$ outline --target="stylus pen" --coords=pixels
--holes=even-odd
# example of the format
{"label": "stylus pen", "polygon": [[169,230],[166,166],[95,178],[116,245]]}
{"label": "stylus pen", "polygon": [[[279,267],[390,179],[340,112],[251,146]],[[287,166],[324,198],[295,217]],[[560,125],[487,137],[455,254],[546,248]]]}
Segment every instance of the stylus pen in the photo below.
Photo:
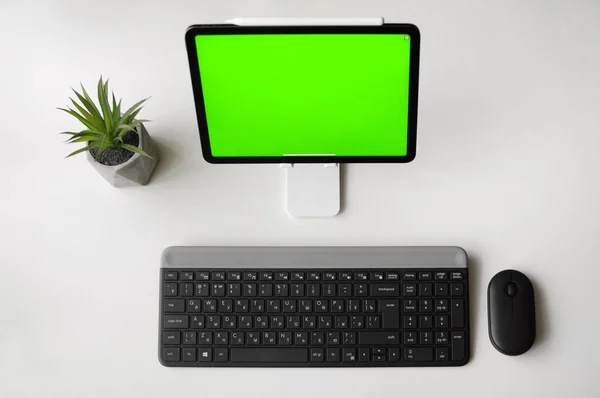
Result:
{"label": "stylus pen", "polygon": [[250,17],[248,18],[243,17],[239,18],[235,18],[224,21],[227,23],[242,26],[317,26],[321,25],[332,26],[375,26],[382,25],[384,22],[383,18],[379,17],[367,18],[278,18],[256,17]]}

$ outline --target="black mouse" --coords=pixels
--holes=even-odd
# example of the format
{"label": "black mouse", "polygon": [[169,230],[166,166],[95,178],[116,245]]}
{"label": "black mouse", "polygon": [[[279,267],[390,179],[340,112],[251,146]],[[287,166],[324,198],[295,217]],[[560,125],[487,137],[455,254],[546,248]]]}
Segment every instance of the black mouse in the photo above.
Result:
{"label": "black mouse", "polygon": [[533,287],[527,276],[517,270],[504,270],[495,275],[491,280],[488,287],[488,320],[489,336],[492,343],[497,350],[506,355],[519,355],[525,353],[534,344],[536,333],[534,292]]}

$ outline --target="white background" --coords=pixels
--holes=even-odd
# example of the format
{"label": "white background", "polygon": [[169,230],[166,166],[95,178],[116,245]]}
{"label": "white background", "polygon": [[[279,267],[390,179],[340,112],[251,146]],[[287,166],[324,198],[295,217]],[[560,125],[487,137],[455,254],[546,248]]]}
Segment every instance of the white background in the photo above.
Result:
{"label": "white background", "polygon": [[[140,1],[3,1],[0,5],[0,394],[4,397],[424,397],[596,397],[600,395],[599,247],[600,231],[600,1],[386,1],[382,0]],[[161,367],[157,359],[159,253],[168,245],[460,245],[468,251],[471,260],[472,360],[462,368],[334,369],[173,369]],[[383,16],[390,22],[414,22],[422,32],[422,47],[417,160],[408,165],[354,165],[346,166],[343,214],[332,219],[300,220],[289,217],[284,210],[284,173],[273,165],[209,165],[202,160],[183,36],[188,24],[217,22],[236,16]],[[56,133],[80,127],[67,115],[57,111],[80,81],[92,88],[100,75],[110,78],[111,86],[127,105],[152,95],[141,116],[153,120],[146,126],[160,146],[162,159],[149,186],[114,190],[81,157],[62,159],[70,150]],[[535,282],[538,317],[538,338],[534,347],[522,357],[504,357],[493,348],[487,336],[486,287],[493,274],[510,266],[525,272]]]}

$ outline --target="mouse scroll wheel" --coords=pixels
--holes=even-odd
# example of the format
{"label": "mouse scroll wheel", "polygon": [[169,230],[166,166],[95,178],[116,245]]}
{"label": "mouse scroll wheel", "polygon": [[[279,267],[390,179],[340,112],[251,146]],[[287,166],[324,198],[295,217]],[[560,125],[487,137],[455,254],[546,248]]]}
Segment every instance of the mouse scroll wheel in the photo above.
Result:
{"label": "mouse scroll wheel", "polygon": [[517,287],[515,283],[511,282],[509,282],[506,287],[507,289],[507,294],[512,297],[513,296],[515,296],[517,291]]}

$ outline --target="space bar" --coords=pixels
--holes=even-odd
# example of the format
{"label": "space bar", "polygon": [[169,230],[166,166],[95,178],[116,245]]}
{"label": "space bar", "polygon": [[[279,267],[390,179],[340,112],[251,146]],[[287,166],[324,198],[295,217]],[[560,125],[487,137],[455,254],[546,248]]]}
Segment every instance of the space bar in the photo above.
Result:
{"label": "space bar", "polygon": [[302,348],[231,348],[231,362],[272,362],[308,362],[308,349]]}

